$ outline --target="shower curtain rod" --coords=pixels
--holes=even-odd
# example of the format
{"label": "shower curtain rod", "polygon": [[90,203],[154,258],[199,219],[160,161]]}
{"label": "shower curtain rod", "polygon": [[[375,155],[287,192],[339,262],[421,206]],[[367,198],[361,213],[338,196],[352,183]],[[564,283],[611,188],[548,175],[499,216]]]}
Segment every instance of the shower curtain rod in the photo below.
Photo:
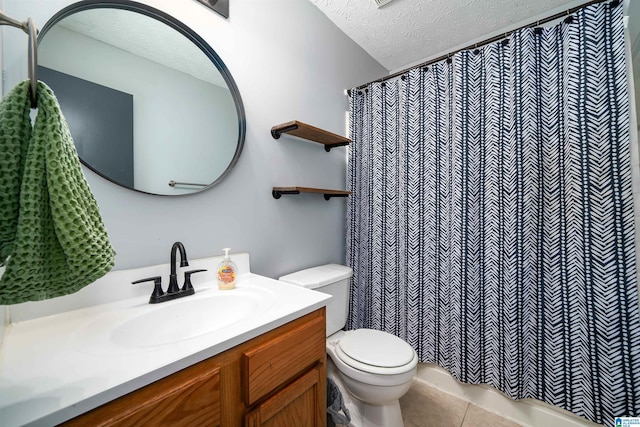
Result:
{"label": "shower curtain rod", "polygon": [[[525,28],[535,27],[570,15],[583,8],[594,4],[601,3],[610,2],[613,6],[617,6],[621,0],[591,0],[579,6],[574,7],[540,20],[531,23],[493,37],[483,41],[465,47],[414,66],[410,67],[389,75],[359,86],[354,89],[358,90],[366,88],[369,84],[383,82],[397,77],[411,70],[424,67],[450,58],[454,55],[462,51],[478,48],[500,40],[505,39],[515,32]],[[347,92],[350,97],[352,89],[348,89]]]}

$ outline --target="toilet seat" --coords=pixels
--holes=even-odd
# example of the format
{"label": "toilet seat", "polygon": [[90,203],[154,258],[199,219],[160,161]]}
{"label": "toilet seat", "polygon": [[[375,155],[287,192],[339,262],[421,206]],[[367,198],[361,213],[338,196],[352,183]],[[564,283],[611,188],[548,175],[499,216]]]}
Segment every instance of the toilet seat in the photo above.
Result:
{"label": "toilet seat", "polygon": [[359,329],[345,333],[337,343],[335,348],[337,356],[346,364],[356,369],[373,374],[386,375],[393,375],[408,372],[417,365],[417,354],[405,341],[391,334],[381,331],[369,329]]}

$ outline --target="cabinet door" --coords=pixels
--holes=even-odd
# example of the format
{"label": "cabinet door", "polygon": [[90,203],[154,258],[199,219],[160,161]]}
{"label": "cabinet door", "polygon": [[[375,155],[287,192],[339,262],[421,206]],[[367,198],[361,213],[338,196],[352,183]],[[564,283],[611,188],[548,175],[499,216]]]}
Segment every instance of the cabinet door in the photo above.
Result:
{"label": "cabinet door", "polygon": [[150,385],[142,389],[135,391],[65,423],[64,427],[83,426],[111,426],[115,427],[142,426],[163,426],[172,427],[209,426],[214,427],[220,425],[220,371],[218,367],[211,367],[203,370],[201,366],[195,365]]}
{"label": "cabinet door", "polygon": [[323,427],[326,422],[325,407],[318,407],[318,402],[327,400],[319,397],[325,394],[321,381],[321,368],[313,368],[301,377],[247,414],[245,420],[245,427]]}

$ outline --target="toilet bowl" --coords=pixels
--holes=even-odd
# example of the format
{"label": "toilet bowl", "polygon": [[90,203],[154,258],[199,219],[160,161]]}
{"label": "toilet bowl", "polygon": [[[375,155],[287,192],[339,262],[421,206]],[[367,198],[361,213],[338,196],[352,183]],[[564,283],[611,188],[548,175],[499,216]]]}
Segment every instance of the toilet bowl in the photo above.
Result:
{"label": "toilet bowl", "polygon": [[351,417],[350,427],[402,427],[403,423],[399,400],[409,389],[417,368],[418,358],[416,352],[403,340],[389,333],[371,329],[341,330],[345,325],[348,312],[349,280],[353,271],[348,267],[335,264],[330,264],[279,277],[281,281],[332,295],[327,307],[327,376],[334,381],[340,390]]}
{"label": "toilet bowl", "polygon": [[392,335],[384,332],[366,329],[359,329],[352,331],[340,331],[327,338],[327,352],[330,363],[336,369],[328,370],[328,375],[338,386],[344,394],[348,394],[353,399],[345,400],[352,417],[351,426],[383,427],[392,426],[403,426],[399,400],[409,389],[417,368],[418,358],[414,350],[407,343]]}

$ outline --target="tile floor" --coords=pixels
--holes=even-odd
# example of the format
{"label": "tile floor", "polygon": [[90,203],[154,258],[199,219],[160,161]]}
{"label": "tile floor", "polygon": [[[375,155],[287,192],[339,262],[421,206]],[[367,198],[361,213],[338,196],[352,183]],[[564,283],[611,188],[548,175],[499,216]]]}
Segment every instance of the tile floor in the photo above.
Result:
{"label": "tile floor", "polygon": [[400,401],[405,427],[518,427],[519,425],[482,409],[477,406],[436,389],[418,381],[414,381],[412,387]]}

